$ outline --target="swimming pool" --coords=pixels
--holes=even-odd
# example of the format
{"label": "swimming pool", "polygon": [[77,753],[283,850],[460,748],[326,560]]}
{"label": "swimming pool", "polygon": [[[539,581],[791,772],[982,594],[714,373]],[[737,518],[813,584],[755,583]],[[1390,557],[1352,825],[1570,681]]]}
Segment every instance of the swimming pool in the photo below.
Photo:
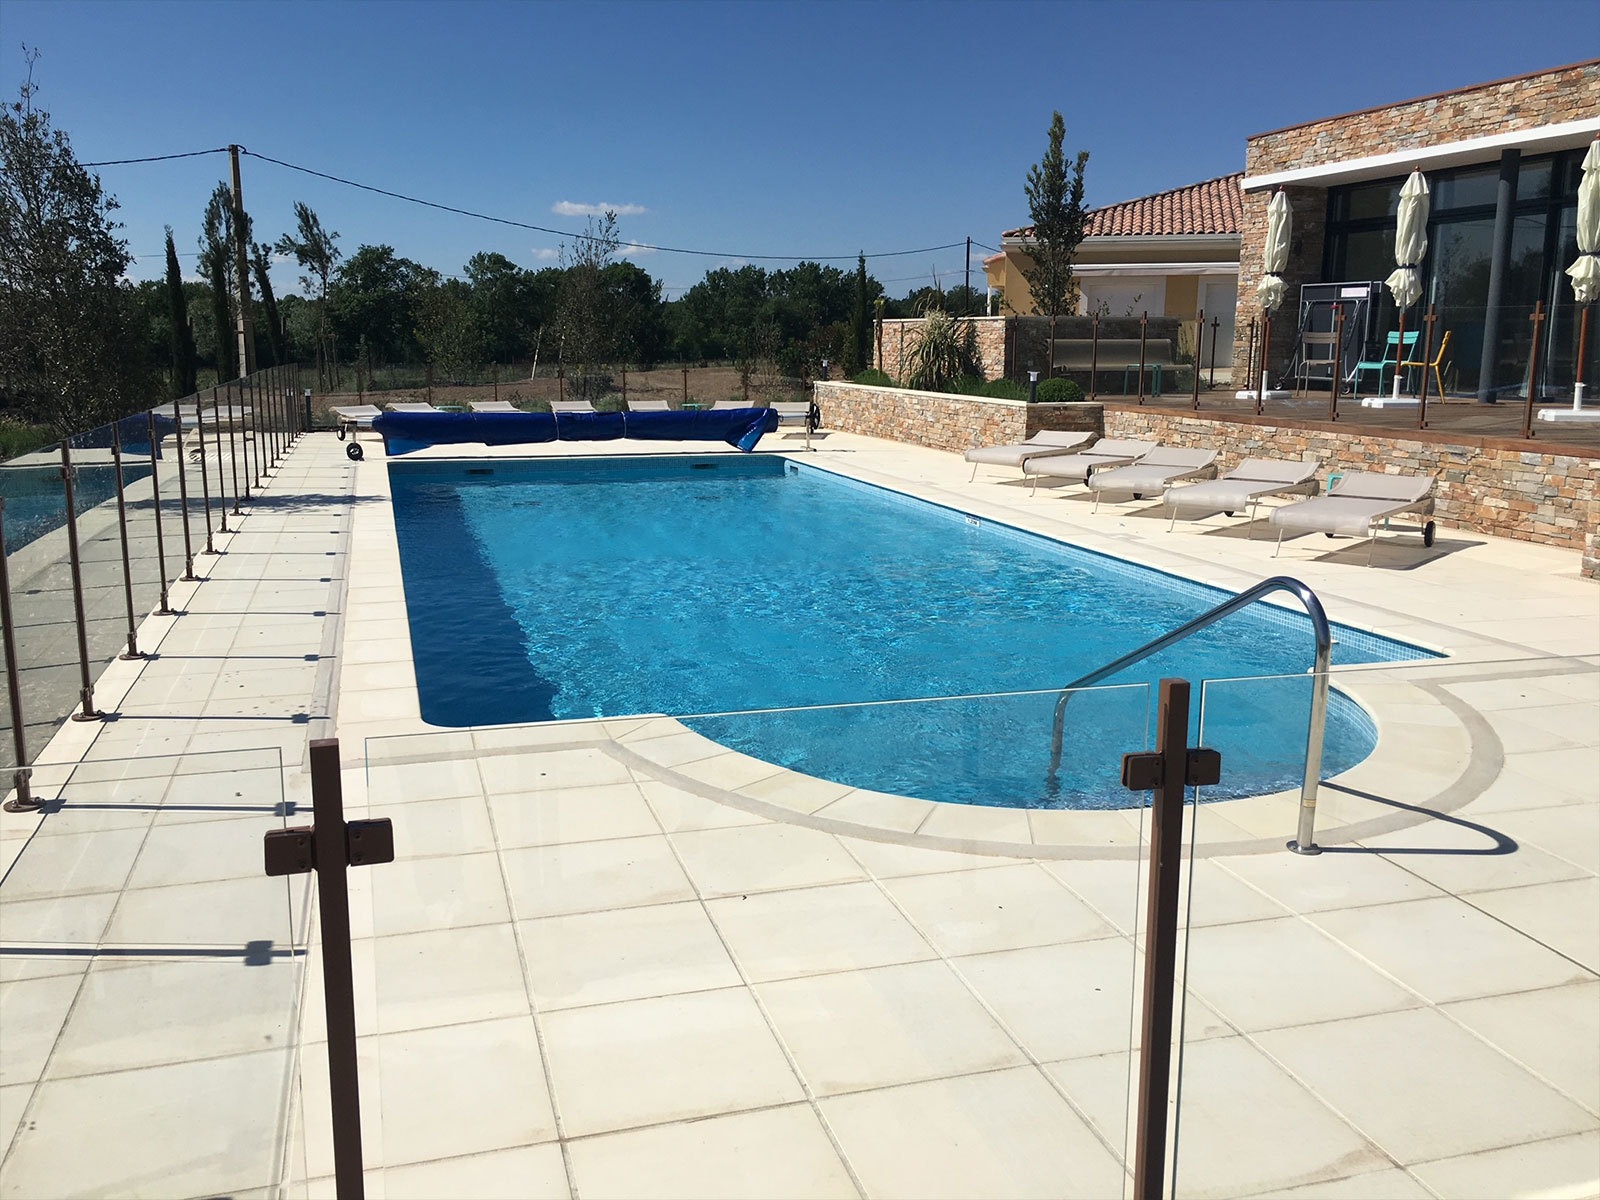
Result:
{"label": "swimming pool", "polygon": [[[1082,675],[1218,603],[1226,594],[773,456],[757,455],[390,464],[395,511],[423,719],[453,727],[660,711],[674,715],[1050,689]],[[1042,807],[1126,807],[1139,801],[1116,782],[1121,752],[1143,745],[1152,690],[1130,687],[1081,697],[1068,707],[1067,754],[1059,790],[1045,788],[1053,694],[698,719],[690,724],[709,737],[766,761],[853,786],[943,801]],[[1112,683],[1270,675],[1299,676],[1251,693],[1256,703],[1207,717],[1207,742],[1224,753],[1224,782],[1214,795],[1253,794],[1295,786],[1302,767],[1313,640],[1304,615],[1258,604],[1131,669]],[[1336,693],[1329,714],[1324,771],[1343,770],[1371,753],[1376,731],[1361,708]],[[1338,626],[1335,663],[1391,661],[1429,656],[1415,647]]]}

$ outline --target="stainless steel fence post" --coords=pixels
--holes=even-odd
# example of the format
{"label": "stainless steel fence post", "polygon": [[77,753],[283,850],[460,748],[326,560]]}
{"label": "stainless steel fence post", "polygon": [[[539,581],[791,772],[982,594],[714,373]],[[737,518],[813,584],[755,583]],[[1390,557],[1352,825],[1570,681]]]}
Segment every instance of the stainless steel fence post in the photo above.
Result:
{"label": "stainless steel fence post", "polygon": [[124,488],[124,477],[119,422],[112,421],[112,446],[118,520],[127,621],[127,649],[118,657],[123,660],[143,659],[147,656],[138,650],[136,629],[137,623],[131,578],[131,568]]}
{"label": "stainless steel fence post", "polygon": [[158,479],[157,434],[153,411],[146,411],[150,442],[151,464],[151,477],[155,518],[158,555],[158,577],[160,592],[160,607],[156,610],[159,615],[173,615],[169,604],[168,581],[165,570],[164,541],[161,498]]}
{"label": "stainless steel fence post", "polygon": [[61,445],[61,477],[64,485],[70,568],[79,655],[81,685],[80,694],[82,709],[71,716],[74,721],[101,720],[105,714],[95,709],[87,639],[87,631],[81,574],[81,560],[77,528],[72,465],[69,445],[64,439]]}
{"label": "stainless steel fence post", "polygon": [[[197,435],[202,476],[202,492],[206,530],[206,545],[203,553],[214,556],[219,553],[214,547],[209,490],[209,476],[206,457],[207,452],[203,426],[203,405],[200,396],[196,393],[195,408],[197,424]],[[222,532],[226,532],[226,507],[223,505]],[[215,412],[215,387],[213,393],[213,412]],[[220,474],[220,456],[218,466]]]}
{"label": "stainless steel fence post", "polygon": [[0,495],[0,631],[6,659],[8,696],[12,725],[16,767],[13,773],[13,786],[17,795],[5,802],[4,809],[10,812],[36,811],[41,805],[31,794],[30,778],[20,686],[20,668],[18,664],[4,533],[5,498]]}
{"label": "stainless steel fence post", "polygon": [[186,460],[181,431],[182,415],[179,402],[176,398],[173,402],[175,426],[175,450],[177,464],[185,559],[185,572],[179,579],[188,582],[197,581],[193,566],[194,555],[189,518],[189,505],[186,481]]}

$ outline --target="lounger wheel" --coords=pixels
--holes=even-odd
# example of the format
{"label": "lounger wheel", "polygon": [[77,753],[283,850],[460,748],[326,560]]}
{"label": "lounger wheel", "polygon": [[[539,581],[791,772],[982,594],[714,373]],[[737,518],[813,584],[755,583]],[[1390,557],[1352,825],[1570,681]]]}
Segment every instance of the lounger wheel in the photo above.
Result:
{"label": "lounger wheel", "polygon": [[1324,533],[1325,538],[1331,539],[1335,537],[1335,534],[1331,533]]}
{"label": "lounger wheel", "polygon": [[337,438],[342,441],[347,437],[347,429],[342,425],[337,428]]}
{"label": "lounger wheel", "polygon": [[1234,510],[1224,510],[1224,516],[1231,517],[1235,515]]}
{"label": "lounger wheel", "polygon": [[1135,491],[1132,495],[1134,500],[1142,500],[1142,494]]}
{"label": "lounger wheel", "polygon": [[1423,531],[1423,539],[1425,547],[1432,547],[1435,541],[1436,527],[1434,521],[1428,521],[1425,525]]}
{"label": "lounger wheel", "polygon": [[346,447],[346,453],[348,458],[353,461],[362,461],[364,457],[364,452],[361,445],[353,441]]}

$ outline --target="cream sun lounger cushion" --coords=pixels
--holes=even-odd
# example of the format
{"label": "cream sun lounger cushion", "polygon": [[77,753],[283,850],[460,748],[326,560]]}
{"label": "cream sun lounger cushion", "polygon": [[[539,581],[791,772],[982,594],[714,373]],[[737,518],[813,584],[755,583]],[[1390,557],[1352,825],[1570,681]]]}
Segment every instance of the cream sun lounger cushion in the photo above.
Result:
{"label": "cream sun lounger cushion", "polygon": [[982,464],[1022,468],[1024,463],[1034,458],[1067,454],[1086,447],[1095,437],[1094,433],[1043,430],[1036,433],[1022,443],[971,448],[965,454],[965,460],[974,464],[972,479],[976,474],[977,466]]}
{"label": "cream sun lounger cushion", "polygon": [[388,404],[387,408],[389,412],[404,413],[433,413],[439,411],[433,405],[423,402],[398,402]]}
{"label": "cream sun lounger cushion", "polygon": [[1343,476],[1326,495],[1274,509],[1268,520],[1279,529],[1279,550],[1284,532],[1321,532],[1330,537],[1337,535],[1369,538],[1368,566],[1379,523],[1404,514],[1415,514],[1419,521],[1425,547],[1433,544],[1435,528],[1433,521],[1425,519],[1433,513],[1433,477],[1392,475],[1373,473],[1354,473]]}
{"label": "cream sun lounger cushion", "polygon": [[555,400],[551,402],[551,413],[592,413],[597,411],[591,402],[584,400]]}
{"label": "cream sun lounger cushion", "polygon": [[330,409],[342,427],[370,428],[372,420],[382,412],[377,406],[367,404],[362,405],[334,407]]}
{"label": "cream sun lounger cushion", "polygon": [[629,411],[640,412],[658,412],[671,411],[669,401],[662,399],[643,399],[641,400],[629,400],[628,405]]}
{"label": "cream sun lounger cushion", "polygon": [[1033,477],[1035,491],[1039,477],[1063,479],[1074,482],[1082,482],[1096,471],[1124,466],[1141,458],[1157,448],[1157,443],[1120,439],[1102,439],[1085,451],[1071,454],[1031,458],[1023,463],[1024,474]]}
{"label": "cream sun lounger cushion", "polygon": [[507,413],[520,411],[511,402],[503,400],[490,400],[486,401],[470,401],[470,410],[476,413]]}
{"label": "cream sun lounger cushion", "polygon": [[1132,465],[1094,472],[1087,480],[1088,485],[1096,494],[1096,508],[1102,493],[1109,491],[1132,493],[1135,500],[1161,492],[1169,482],[1215,471],[1216,450],[1158,446]]}
{"label": "cream sun lounger cushion", "polygon": [[1316,461],[1282,460],[1251,458],[1243,461],[1231,471],[1217,479],[1167,488],[1164,499],[1171,513],[1170,531],[1180,508],[1221,511],[1229,515],[1248,508],[1252,522],[1257,504],[1263,497],[1307,492],[1314,496],[1319,488],[1314,478],[1321,465]]}

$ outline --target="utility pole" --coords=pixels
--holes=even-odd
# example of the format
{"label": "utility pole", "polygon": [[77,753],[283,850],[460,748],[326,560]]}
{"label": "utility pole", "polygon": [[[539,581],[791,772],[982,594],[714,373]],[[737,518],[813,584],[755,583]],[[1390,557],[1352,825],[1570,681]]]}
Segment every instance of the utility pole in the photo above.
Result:
{"label": "utility pole", "polygon": [[230,158],[235,249],[238,317],[237,329],[240,376],[246,377],[255,371],[255,347],[250,302],[247,237],[239,158],[240,146],[231,144],[228,148]]}
{"label": "utility pole", "polygon": [[970,314],[970,302],[971,296],[970,277],[971,239],[969,235],[966,240],[965,277],[965,285],[963,309],[964,314]]}

